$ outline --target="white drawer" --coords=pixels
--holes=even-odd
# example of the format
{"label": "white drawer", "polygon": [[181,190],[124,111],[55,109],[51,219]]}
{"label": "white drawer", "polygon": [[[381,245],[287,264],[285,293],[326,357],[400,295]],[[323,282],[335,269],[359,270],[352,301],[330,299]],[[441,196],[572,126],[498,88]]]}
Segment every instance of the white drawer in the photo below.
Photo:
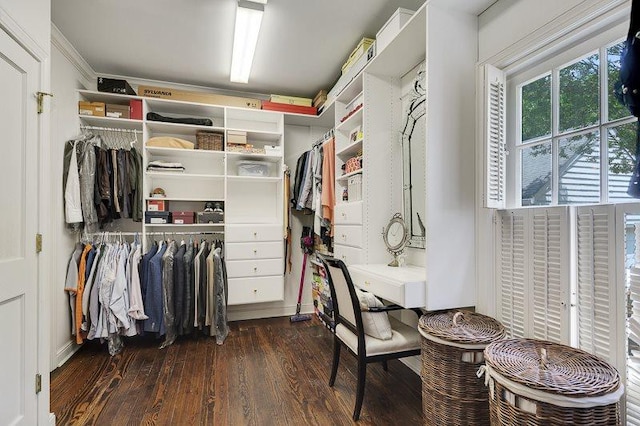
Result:
{"label": "white drawer", "polygon": [[334,247],[334,257],[343,261],[347,265],[356,264],[360,264],[364,262],[362,254],[362,249],[341,245],[336,244]]}
{"label": "white drawer", "polygon": [[398,267],[391,267],[384,264],[376,264],[370,265],[357,264],[349,266],[349,272],[355,286],[370,292],[383,299],[407,308],[424,307],[426,303],[426,273],[425,268],[412,266]]}
{"label": "white drawer", "polygon": [[335,223],[339,225],[341,224],[354,225],[362,225],[362,202],[352,202],[350,203],[340,203],[335,206]]}
{"label": "white drawer", "polygon": [[282,225],[255,225],[227,225],[225,233],[225,242],[242,242],[265,241],[283,241],[284,237]]}
{"label": "white drawer", "polygon": [[228,305],[236,305],[276,301],[280,301],[284,299],[284,280],[283,276],[274,276],[272,277],[248,278],[234,278],[228,280]]}
{"label": "white drawer", "polygon": [[334,244],[347,245],[353,247],[362,247],[362,227],[355,225],[346,225],[340,226],[336,225],[334,233]]}
{"label": "white drawer", "polygon": [[257,260],[230,260],[226,262],[227,272],[228,278],[249,277],[254,277],[274,275],[282,275],[284,267],[282,258],[277,259]]}
{"label": "white drawer", "polygon": [[279,258],[283,256],[283,241],[276,241],[272,242],[239,243],[227,243],[225,249],[227,260],[268,259],[266,258]]}

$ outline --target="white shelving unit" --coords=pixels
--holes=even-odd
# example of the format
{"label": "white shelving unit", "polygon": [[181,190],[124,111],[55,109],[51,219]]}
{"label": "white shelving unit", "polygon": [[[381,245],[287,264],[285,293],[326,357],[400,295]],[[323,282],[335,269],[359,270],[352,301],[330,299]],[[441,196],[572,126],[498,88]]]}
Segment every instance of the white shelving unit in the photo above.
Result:
{"label": "white shelving unit", "polygon": [[[143,158],[143,182],[144,202],[159,199],[148,196],[154,188],[163,187],[170,211],[202,211],[206,202],[222,202],[224,206],[225,223],[164,224],[144,223],[140,224],[143,243],[147,241],[146,233],[159,231],[168,233],[188,230],[193,233],[218,231],[223,232],[227,241],[227,259],[230,270],[228,296],[230,305],[275,301],[284,299],[283,192],[284,148],[284,114],[275,112],[105,93],[80,90],[79,99],[109,103],[126,104],[132,99],[142,100],[143,120],[121,119],[78,115],[83,125],[136,130],[142,133],[138,139]],[[171,136],[194,142],[198,131],[218,132],[224,135],[225,142],[223,151],[169,148],[146,146],[148,139],[158,136]],[[275,145],[277,154],[252,153],[228,151],[226,145],[228,131],[241,131],[246,133],[248,142],[256,148]],[[186,117],[207,118],[213,121],[213,126],[206,126],[146,120],[149,111],[167,117]],[[245,161],[266,163],[269,171],[268,176],[240,176],[238,170]],[[154,160],[182,163],[184,172],[146,171],[149,162]]]}

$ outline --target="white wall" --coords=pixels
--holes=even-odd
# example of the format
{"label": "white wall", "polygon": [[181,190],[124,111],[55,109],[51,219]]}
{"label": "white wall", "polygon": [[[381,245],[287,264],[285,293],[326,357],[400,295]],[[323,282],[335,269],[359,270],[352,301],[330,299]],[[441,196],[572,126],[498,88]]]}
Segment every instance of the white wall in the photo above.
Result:
{"label": "white wall", "polygon": [[48,53],[50,49],[50,33],[51,11],[49,0],[0,0],[0,24],[12,26],[16,25],[35,42],[42,51]]}
{"label": "white wall", "polygon": [[85,88],[91,83],[54,42],[51,48],[51,89],[54,96],[51,100],[51,150],[50,165],[51,169],[50,190],[53,203],[51,207],[51,231],[53,253],[51,264],[50,284],[51,332],[51,368],[55,369],[65,361],[78,348],[70,335],[71,325],[70,312],[68,295],[63,291],[69,257],[75,242],[74,236],[66,230],[64,217],[62,179],[63,169],[63,152],[65,142],[76,136],[79,131],[79,122],[77,116],[77,89]]}

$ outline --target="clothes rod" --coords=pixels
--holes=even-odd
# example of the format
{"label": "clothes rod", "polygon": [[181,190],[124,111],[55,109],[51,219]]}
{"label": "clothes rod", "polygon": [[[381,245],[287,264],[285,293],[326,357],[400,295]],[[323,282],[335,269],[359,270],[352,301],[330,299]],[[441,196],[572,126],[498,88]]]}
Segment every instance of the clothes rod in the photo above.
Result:
{"label": "clothes rod", "polygon": [[[222,231],[206,231],[184,232],[178,232],[167,231],[163,232],[148,232],[143,235],[148,236],[155,236],[178,235],[219,235],[225,233]],[[89,236],[142,236],[142,232],[130,232],[108,231],[98,232],[83,234]]]}
{"label": "clothes rod", "polygon": [[86,130],[94,130],[112,132],[133,133],[138,133],[142,134],[142,130],[133,129],[111,128],[107,127],[95,126],[81,125],[80,128]]}

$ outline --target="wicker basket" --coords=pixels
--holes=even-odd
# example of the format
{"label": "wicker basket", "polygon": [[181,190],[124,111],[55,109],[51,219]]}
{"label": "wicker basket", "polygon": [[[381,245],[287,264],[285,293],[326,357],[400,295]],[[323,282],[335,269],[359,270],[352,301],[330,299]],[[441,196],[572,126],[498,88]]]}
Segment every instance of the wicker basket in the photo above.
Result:
{"label": "wicker basket", "polygon": [[484,361],[483,354],[484,348],[490,343],[505,337],[505,329],[501,324],[492,318],[472,312],[450,311],[440,311],[426,314],[420,319],[419,330],[422,335],[422,396],[425,425],[489,425],[489,408],[487,391],[482,380],[476,376],[478,368]]}
{"label": "wicker basket", "polygon": [[604,361],[584,351],[551,342],[527,339],[511,339],[490,344],[485,350],[487,383],[489,387],[491,419],[491,425],[604,425],[619,425],[621,421],[619,403],[624,391],[617,371]]}
{"label": "wicker basket", "polygon": [[224,138],[222,133],[213,132],[205,131],[196,131],[196,149],[206,150],[223,151],[224,149]]}

